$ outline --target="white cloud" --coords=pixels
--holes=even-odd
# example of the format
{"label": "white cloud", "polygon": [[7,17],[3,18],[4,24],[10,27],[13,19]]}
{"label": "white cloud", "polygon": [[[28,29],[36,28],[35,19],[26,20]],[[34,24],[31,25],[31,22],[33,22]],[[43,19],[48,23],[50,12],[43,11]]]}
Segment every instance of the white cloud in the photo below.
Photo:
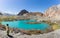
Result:
{"label": "white cloud", "polygon": [[59,6],[60,6],[60,4],[56,5]]}
{"label": "white cloud", "polygon": [[59,4],[57,6],[60,10],[60,4]]}

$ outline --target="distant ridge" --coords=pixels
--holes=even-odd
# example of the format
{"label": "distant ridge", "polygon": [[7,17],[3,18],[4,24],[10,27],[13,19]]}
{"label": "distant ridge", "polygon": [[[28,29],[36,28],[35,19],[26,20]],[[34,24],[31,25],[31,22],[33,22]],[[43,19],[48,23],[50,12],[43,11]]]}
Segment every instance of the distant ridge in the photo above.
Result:
{"label": "distant ridge", "polygon": [[29,16],[43,16],[43,13],[39,12],[28,12],[28,11],[24,9],[22,10],[18,13],[18,15]]}
{"label": "distant ridge", "polygon": [[9,16],[13,16],[13,14],[4,13],[0,12],[0,15]]}
{"label": "distant ridge", "polygon": [[[48,8],[44,13],[38,12],[30,12],[24,9],[22,10],[17,14],[15,15],[24,15],[24,14],[29,16],[33,15],[36,16],[34,15],[40,16],[40,15],[45,17],[54,18],[59,18],[60,16],[60,4],[56,5],[53,6]],[[12,16],[13,14],[4,13],[0,12],[0,15]]]}

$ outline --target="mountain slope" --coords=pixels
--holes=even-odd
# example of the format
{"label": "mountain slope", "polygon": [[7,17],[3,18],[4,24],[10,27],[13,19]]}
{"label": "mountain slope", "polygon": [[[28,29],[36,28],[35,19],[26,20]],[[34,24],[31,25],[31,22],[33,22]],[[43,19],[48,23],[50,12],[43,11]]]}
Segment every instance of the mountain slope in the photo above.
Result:
{"label": "mountain slope", "polygon": [[46,10],[44,15],[48,17],[55,18],[59,18],[60,16],[60,3],[59,5],[55,5],[51,7]]}

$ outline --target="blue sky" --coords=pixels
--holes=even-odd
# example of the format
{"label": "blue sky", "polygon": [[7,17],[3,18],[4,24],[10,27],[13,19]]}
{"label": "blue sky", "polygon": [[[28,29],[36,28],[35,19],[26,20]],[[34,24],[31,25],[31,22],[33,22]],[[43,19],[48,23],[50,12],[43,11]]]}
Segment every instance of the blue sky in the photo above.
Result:
{"label": "blue sky", "polygon": [[12,14],[16,14],[23,9],[25,9],[29,11],[29,12],[33,11],[31,12],[43,12],[50,7],[54,5],[60,4],[60,0],[0,0],[0,11]]}

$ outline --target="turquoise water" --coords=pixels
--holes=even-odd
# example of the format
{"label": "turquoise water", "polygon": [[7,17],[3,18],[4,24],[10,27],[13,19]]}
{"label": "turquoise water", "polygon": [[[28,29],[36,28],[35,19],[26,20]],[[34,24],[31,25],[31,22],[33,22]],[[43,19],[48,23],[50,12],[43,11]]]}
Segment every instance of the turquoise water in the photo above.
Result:
{"label": "turquoise water", "polygon": [[49,25],[45,23],[35,24],[27,24],[27,22],[34,22],[36,20],[20,20],[16,21],[3,21],[2,23],[3,25],[10,24],[8,25],[12,28],[17,28],[27,30],[33,30],[31,29],[40,30],[44,30],[50,27],[49,26]]}

